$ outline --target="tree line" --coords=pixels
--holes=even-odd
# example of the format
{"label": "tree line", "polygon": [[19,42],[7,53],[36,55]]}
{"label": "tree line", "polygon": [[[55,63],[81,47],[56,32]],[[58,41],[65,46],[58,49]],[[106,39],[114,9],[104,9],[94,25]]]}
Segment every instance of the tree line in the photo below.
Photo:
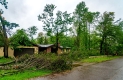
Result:
{"label": "tree line", "polygon": [[[123,36],[123,23],[122,19],[115,20],[115,12],[108,12],[106,11],[101,14],[100,12],[93,12],[88,10],[90,9],[86,6],[85,2],[81,1],[83,2],[78,3],[73,13],[69,13],[66,11],[63,12],[61,11],[60,10],[55,13],[55,9],[58,8],[53,4],[46,4],[46,6],[44,8],[42,13],[38,15],[37,19],[39,19],[36,21],[41,21],[44,32],[46,32],[45,34],[42,32],[39,33],[37,38],[33,38],[33,34],[34,36],[37,32],[38,28],[35,26],[30,27],[27,29],[20,29],[15,32],[16,33],[11,34],[11,29],[12,29],[19,26],[18,24],[14,23],[7,22],[2,15],[3,13],[3,11],[1,11],[0,16],[1,25],[0,26],[0,46],[2,46],[4,47],[4,51],[5,57],[8,57],[8,53],[7,49],[9,46],[15,49],[16,47],[21,45],[26,46],[30,46],[33,44],[51,44],[51,43],[56,45],[56,54],[57,52],[59,42],[62,46],[67,47],[71,47],[72,49],[72,51],[76,51],[83,52],[83,54],[87,54],[86,53],[91,55],[93,54],[92,52],[94,51],[94,55],[100,54],[101,55],[122,55],[123,51],[123,40],[122,42]],[[7,4],[6,0],[1,0],[0,2],[7,10]],[[12,35],[8,38],[7,36],[10,35],[10,34]]]}

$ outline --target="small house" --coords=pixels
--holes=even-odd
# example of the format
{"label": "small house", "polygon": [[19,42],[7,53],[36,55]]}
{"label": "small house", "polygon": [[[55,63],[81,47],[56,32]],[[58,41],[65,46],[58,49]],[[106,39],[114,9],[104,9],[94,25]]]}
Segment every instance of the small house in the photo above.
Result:
{"label": "small house", "polygon": [[[55,44],[45,44],[47,45],[38,44],[39,50],[39,54],[40,52],[47,53],[56,53],[56,49],[56,48]],[[58,45],[58,52],[57,53],[60,54],[62,53],[62,46]]]}
{"label": "small house", "polygon": [[[37,45],[33,44],[33,46],[18,46],[17,49],[13,49],[9,47],[8,50],[8,56],[11,57],[18,57],[25,54],[31,54],[29,55],[33,54],[44,53],[56,53],[56,45],[54,44],[45,44],[47,45],[43,44],[37,44],[39,45],[35,44]],[[57,53],[60,54],[70,52],[70,47],[64,47],[59,45],[61,44],[58,45],[58,49]],[[0,47],[0,57],[3,57],[4,55],[4,47]]]}

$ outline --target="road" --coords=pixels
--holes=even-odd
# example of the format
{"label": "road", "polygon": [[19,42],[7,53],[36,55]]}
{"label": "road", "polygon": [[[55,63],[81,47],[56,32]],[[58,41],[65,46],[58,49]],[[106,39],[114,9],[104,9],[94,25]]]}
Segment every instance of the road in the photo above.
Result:
{"label": "road", "polygon": [[40,77],[33,79],[30,80],[123,80],[123,57],[121,57],[121,58],[113,60],[100,63],[91,65],[87,65],[81,66],[75,68],[69,72],[64,73],[60,74],[56,74],[44,77]]}

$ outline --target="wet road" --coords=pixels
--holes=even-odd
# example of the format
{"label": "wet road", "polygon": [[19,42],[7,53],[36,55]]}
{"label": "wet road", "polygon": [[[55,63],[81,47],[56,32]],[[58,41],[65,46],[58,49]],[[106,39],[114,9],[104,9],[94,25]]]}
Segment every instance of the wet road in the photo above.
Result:
{"label": "wet road", "polygon": [[65,73],[52,75],[45,77],[40,78],[42,77],[40,77],[33,79],[30,80],[123,80],[123,57],[121,58],[110,61],[105,62],[91,65],[87,65],[81,66],[74,68],[72,71]]}

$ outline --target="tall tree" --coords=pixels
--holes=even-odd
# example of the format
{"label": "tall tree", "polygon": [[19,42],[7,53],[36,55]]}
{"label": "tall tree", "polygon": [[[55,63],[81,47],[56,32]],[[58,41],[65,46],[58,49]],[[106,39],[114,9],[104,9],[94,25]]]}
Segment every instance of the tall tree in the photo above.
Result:
{"label": "tall tree", "polygon": [[107,54],[108,54],[108,49],[109,51],[108,46],[109,45],[108,42],[109,38],[111,40],[114,38],[111,36],[114,36],[113,32],[114,34],[114,28],[113,24],[114,18],[114,12],[104,12],[102,16],[100,18],[99,24],[97,28],[99,33],[101,37],[100,46],[100,54],[104,54],[102,53]]}
{"label": "tall tree", "polygon": [[[85,2],[84,3],[83,1],[79,3],[76,7],[74,14],[75,19],[74,26],[76,27],[77,37],[76,43],[79,50],[81,48],[79,47],[86,46],[87,47],[86,43],[85,45],[86,42],[85,42],[87,38],[87,29],[86,20],[86,16],[88,11],[88,7],[87,9]],[[82,41],[82,42],[81,43],[81,41]],[[81,46],[81,45],[82,45],[83,46]],[[85,47],[83,47],[83,48],[84,48]]]}
{"label": "tall tree", "polygon": [[56,7],[55,5],[51,4],[47,4],[44,8],[44,12],[42,14],[38,16],[38,19],[42,21],[44,25],[43,27],[44,31],[46,31],[49,36],[54,35],[55,35],[56,39],[56,53],[58,50],[58,46],[60,34],[61,34],[69,30],[68,28],[68,24],[71,24],[73,20],[70,13],[69,15],[66,10],[65,12],[57,11],[56,16],[55,18],[54,14],[54,11]]}
{"label": "tall tree", "polygon": [[[3,12],[1,8],[0,13],[0,23],[1,21],[0,30],[0,34],[2,35],[0,35],[2,39],[1,39],[3,43],[2,45],[4,46],[4,57],[6,57],[7,59],[8,55],[8,49],[9,43],[7,35],[7,31],[8,32],[15,27],[19,26],[17,25],[19,24],[7,22],[3,16],[2,17]],[[0,0],[0,4],[4,5],[4,6],[7,10],[7,3],[9,3],[5,1],[7,0]]]}
{"label": "tall tree", "polygon": [[36,26],[32,26],[30,27],[25,31],[28,32],[28,35],[32,41],[33,39],[33,35],[36,35],[38,28]]}
{"label": "tall tree", "polygon": [[86,18],[87,16],[87,23],[88,35],[88,44],[87,42],[88,46],[89,47],[87,47],[89,51],[91,47],[91,40],[90,42],[91,34],[92,29],[91,31],[92,27],[92,25],[93,27],[95,22],[98,22],[96,21],[100,13],[98,12],[89,12],[91,11],[88,12]]}

